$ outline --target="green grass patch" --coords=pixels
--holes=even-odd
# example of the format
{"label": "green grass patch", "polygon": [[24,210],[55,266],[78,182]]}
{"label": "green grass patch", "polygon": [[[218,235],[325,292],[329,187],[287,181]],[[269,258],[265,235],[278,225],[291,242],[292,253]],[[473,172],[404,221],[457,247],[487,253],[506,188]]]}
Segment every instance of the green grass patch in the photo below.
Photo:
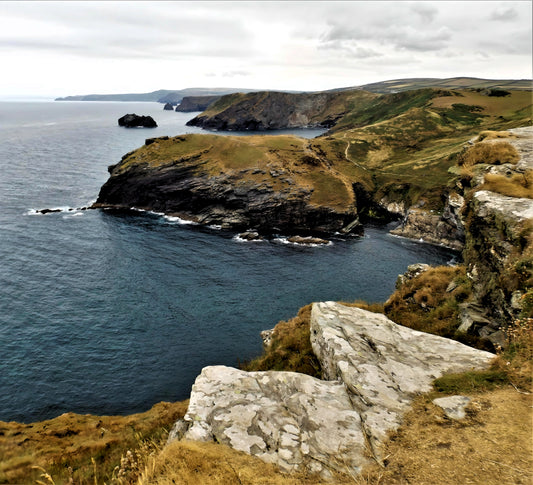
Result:
{"label": "green grass patch", "polygon": [[474,392],[478,392],[489,391],[509,384],[509,378],[505,372],[496,370],[488,370],[486,371],[474,371],[457,374],[449,374],[436,379],[433,383],[435,390],[441,393],[448,394],[466,394]]}

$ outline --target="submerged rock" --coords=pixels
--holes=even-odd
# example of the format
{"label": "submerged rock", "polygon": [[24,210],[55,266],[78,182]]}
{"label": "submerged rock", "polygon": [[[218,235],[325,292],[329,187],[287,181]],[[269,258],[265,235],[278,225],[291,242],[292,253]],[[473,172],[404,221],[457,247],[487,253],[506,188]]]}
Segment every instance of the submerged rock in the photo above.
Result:
{"label": "submerged rock", "polygon": [[133,114],[127,114],[122,117],[118,119],[118,125],[126,128],[139,127],[154,128],[158,126],[154,119],[150,116],[144,116]]}
{"label": "submerged rock", "polygon": [[316,237],[309,236],[305,237],[299,236],[292,236],[288,238],[288,241],[295,244],[314,245],[323,245],[330,244],[328,240]]}
{"label": "submerged rock", "polygon": [[314,351],[321,363],[325,380],[290,372],[247,372],[222,366],[205,367],[192,388],[189,408],[184,420],[177,423],[171,436],[203,441],[215,440],[279,466],[286,471],[301,469],[328,476],[330,469],[357,474],[372,456],[380,458],[381,446],[389,431],[397,429],[414,396],[430,390],[432,381],[446,373],[486,368],[495,355],[471,348],[457,342],[397,325],[382,315],[332,302],[313,303],[311,318],[311,340]]}

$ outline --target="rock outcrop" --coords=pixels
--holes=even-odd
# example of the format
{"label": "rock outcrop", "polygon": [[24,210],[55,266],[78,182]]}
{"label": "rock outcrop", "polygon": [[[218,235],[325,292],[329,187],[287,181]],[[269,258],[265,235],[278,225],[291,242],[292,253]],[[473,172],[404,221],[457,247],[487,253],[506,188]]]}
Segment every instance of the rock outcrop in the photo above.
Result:
{"label": "rock outcrop", "polygon": [[174,110],[174,108],[173,104],[169,103],[167,103],[165,104],[163,109],[165,110],[172,111]]}
{"label": "rock outcrop", "polygon": [[220,96],[185,96],[177,106],[176,105],[175,111],[180,112],[195,112],[202,111],[206,110],[209,106],[222,97]]}
{"label": "rock outcrop", "polygon": [[[325,174],[322,176],[337,188],[334,197],[344,197],[345,202],[330,203],[328,187],[324,187],[322,196],[313,185],[313,180],[295,160],[279,160],[271,154],[238,142],[227,161],[221,160],[231,140],[213,135],[188,135],[168,139],[164,137],[147,140],[145,147],[124,156],[121,162],[109,168],[111,176],[102,187],[94,208],[129,209],[133,207],[173,215],[207,225],[217,225],[240,232],[252,229],[260,234],[313,235],[328,235],[338,231],[359,234],[363,228],[358,222],[354,196],[349,191],[350,186]],[[287,142],[305,143],[302,139],[290,137]]]}
{"label": "rock outcrop", "polygon": [[464,246],[465,234],[462,218],[460,212],[464,201],[462,196],[456,193],[452,193],[447,196],[446,204],[442,213],[429,212],[421,208],[414,208],[410,209],[398,227],[391,231],[391,234],[418,240],[434,244],[445,246],[455,250],[462,250]]}
{"label": "rock outcrop", "polygon": [[155,121],[151,116],[146,116],[140,115],[134,114],[127,114],[122,117],[118,119],[118,125],[122,127],[131,128],[138,127],[153,128],[157,127],[157,123]]}
{"label": "rock outcrop", "polygon": [[[465,255],[468,273],[472,280],[476,302],[485,310],[487,316],[502,325],[508,325],[521,311],[520,298],[515,298],[513,285],[517,282],[509,278],[512,260],[520,254],[531,232],[533,220],[533,199],[509,197],[489,191],[478,191],[473,196],[467,207],[466,215],[468,228]],[[492,329],[486,329],[487,336],[497,331],[499,326],[494,325]]]}
{"label": "rock outcrop", "polygon": [[182,438],[204,441],[214,440],[276,464],[286,471],[302,469],[327,476],[330,469],[357,474],[372,456],[380,460],[381,446],[389,431],[396,429],[414,397],[431,389],[431,382],[445,373],[486,368],[494,356],[450,340],[401,327],[381,315],[331,302],[313,304],[311,319],[311,339],[314,351],[322,364],[325,380],[289,372],[246,372],[222,366],[206,367],[193,385],[188,412],[183,421],[177,422],[169,439]]}
{"label": "rock outcrop", "polygon": [[[189,121],[186,125],[197,126],[213,130],[245,131],[250,130],[259,131],[290,128],[317,127],[330,128],[346,113],[346,106],[340,103],[336,104],[336,99],[346,95],[337,92],[307,93],[257,92],[259,93],[237,94],[225,96],[217,102],[210,104],[207,111]],[[369,93],[359,92],[354,93],[361,97],[374,97]]]}

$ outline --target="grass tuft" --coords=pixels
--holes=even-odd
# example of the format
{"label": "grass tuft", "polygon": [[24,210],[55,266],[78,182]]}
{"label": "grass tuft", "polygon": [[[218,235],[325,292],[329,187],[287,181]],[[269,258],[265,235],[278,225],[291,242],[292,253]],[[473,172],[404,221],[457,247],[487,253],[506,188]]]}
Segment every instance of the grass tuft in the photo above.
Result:
{"label": "grass tuft", "polygon": [[308,304],[300,309],[297,316],[287,321],[281,321],[275,326],[270,345],[260,357],[241,365],[242,369],[248,371],[264,371],[269,370],[298,372],[320,378],[322,374],[321,366],[311,347],[310,336],[310,317],[312,304]]}

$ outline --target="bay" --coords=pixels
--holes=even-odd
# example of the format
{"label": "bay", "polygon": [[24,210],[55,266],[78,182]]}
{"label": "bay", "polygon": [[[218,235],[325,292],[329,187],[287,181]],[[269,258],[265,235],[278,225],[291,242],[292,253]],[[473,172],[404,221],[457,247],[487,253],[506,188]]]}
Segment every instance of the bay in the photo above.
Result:
{"label": "bay", "polygon": [[[159,401],[185,399],[202,366],[217,364],[232,365],[261,353],[260,331],[294,315],[301,306],[318,300],[353,300],[384,301],[393,290],[396,277],[415,261],[442,265],[455,257],[448,250],[389,236],[387,227],[368,227],[364,237],[337,241],[326,247],[305,247],[288,244],[284,241],[242,243],[231,233],[183,223],[154,214],[138,212],[114,214],[103,211],[66,210],[89,205],[108,176],[107,166],[118,162],[123,154],[143,144],[144,138],[204,131],[184,124],[196,114],[164,111],[158,103],[0,102],[0,390],[0,420],[34,421],[51,418],[67,411],[98,414],[124,414],[143,411]],[[125,129],[117,126],[118,117],[130,112],[154,117],[159,126],[154,129]],[[34,209],[61,207],[65,211],[39,216]],[[293,130],[297,135],[311,137],[320,134],[321,130]]]}

